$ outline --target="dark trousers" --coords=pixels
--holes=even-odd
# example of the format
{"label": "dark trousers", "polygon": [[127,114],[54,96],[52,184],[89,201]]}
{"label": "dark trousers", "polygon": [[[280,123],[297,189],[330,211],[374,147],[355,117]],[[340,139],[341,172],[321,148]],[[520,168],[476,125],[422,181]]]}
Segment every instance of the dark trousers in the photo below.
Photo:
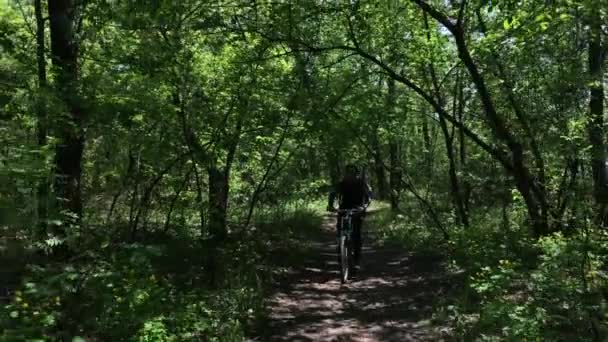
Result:
{"label": "dark trousers", "polygon": [[[354,215],[351,219],[353,231],[351,236],[352,240],[352,244],[354,248],[353,252],[354,256],[354,260],[357,265],[359,263],[362,246],[361,230],[363,219],[362,215]],[[337,235],[339,238],[342,226],[342,215],[339,215],[338,217],[336,229]],[[339,256],[339,250],[338,253]]]}

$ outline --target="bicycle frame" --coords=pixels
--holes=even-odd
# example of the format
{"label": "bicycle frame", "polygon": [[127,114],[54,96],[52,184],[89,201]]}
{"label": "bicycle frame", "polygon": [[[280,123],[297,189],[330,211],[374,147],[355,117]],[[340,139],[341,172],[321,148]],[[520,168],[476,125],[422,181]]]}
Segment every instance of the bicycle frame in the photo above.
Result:
{"label": "bicycle frame", "polygon": [[339,217],[341,221],[340,224],[340,235],[347,235],[350,237],[351,234],[353,229],[352,220],[353,215],[358,212],[360,212],[358,210],[350,209],[344,209],[336,211],[341,215]]}
{"label": "bicycle frame", "polygon": [[340,259],[340,263],[341,279],[342,283],[346,282],[349,276],[349,271],[352,265],[352,252],[351,237],[353,230],[352,218],[354,214],[364,211],[360,209],[339,209],[337,211],[340,221],[339,229],[338,244],[341,256]]}
{"label": "bicycle frame", "polygon": [[359,214],[364,212],[364,209],[358,208],[354,209],[338,209],[334,211],[338,213],[338,219],[341,220],[339,225],[340,229],[339,235],[342,236],[346,235],[349,239],[353,230],[352,219],[354,215]]}

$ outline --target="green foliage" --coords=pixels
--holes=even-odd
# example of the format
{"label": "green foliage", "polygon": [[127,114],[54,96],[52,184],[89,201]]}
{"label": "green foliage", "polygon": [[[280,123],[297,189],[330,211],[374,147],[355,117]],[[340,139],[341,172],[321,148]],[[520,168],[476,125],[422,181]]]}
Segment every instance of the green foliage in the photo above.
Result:
{"label": "green foliage", "polygon": [[436,253],[436,245],[442,243],[435,231],[429,229],[425,221],[420,219],[420,215],[417,219],[405,213],[396,213],[390,210],[385,203],[374,202],[366,222],[373,229],[378,232],[380,238],[383,243],[398,246],[403,246],[410,250],[415,250],[421,253],[431,252]]}
{"label": "green foliage", "polygon": [[470,276],[468,285],[475,295],[474,304],[470,296],[459,308],[451,307],[454,321],[463,337],[467,338],[480,337],[484,340],[564,340],[591,341],[594,334],[601,334],[606,328],[604,315],[606,311],[606,299],[603,292],[608,284],[607,279],[602,269],[604,262],[603,254],[607,247],[606,243],[593,239],[599,237],[595,232],[588,236],[567,238],[560,234],[545,237],[535,244],[539,257],[537,262],[503,259],[495,263],[471,254],[470,258],[486,262],[484,266]]}
{"label": "green foliage", "polygon": [[[383,206],[368,218],[386,243],[405,245],[411,251],[445,255],[449,271],[465,275],[463,296],[444,310],[465,338],[521,340],[558,339],[558,332],[573,331],[583,341],[592,329],[600,340],[605,329],[605,237],[599,228],[604,208],[592,199],[593,174],[586,167],[606,145],[588,138],[591,131],[606,138],[600,123],[594,128],[588,100],[589,89],[601,87],[601,75],[589,75],[590,22],[606,22],[605,0],[556,1],[550,6],[536,0],[498,1],[494,6],[454,6],[451,2],[425,1],[435,12],[413,1],[297,2],[244,2],[228,6],[208,6],[199,0],[138,2],[74,1],[79,52],[74,71],[78,101],[76,108],[70,108],[59,91],[48,22],[43,28],[46,69],[39,71],[33,2],[10,0],[0,4],[0,222],[2,259],[11,262],[9,281],[0,284],[12,294],[0,313],[4,339],[70,339],[90,335],[106,340],[240,340],[263,314],[264,283],[286,263],[298,259],[307,234],[317,234],[325,197],[347,162],[361,163],[375,190],[394,194],[394,212]],[[63,202],[54,183],[66,131],[72,130],[65,119],[69,109],[79,114],[86,142],[77,185],[84,209],[82,217],[58,210]],[[226,239],[216,238],[215,226],[226,231]],[[539,233],[538,222],[549,226]],[[268,261],[279,254],[281,262]],[[37,78],[45,71],[47,81]]]}
{"label": "green foliage", "polygon": [[[158,340],[162,337],[165,341],[185,340],[199,336],[205,336],[211,340],[236,341],[243,336],[245,328],[262,309],[260,276],[250,262],[260,263],[246,248],[238,249],[241,258],[233,260],[234,271],[227,277],[225,285],[221,290],[207,287],[200,271],[200,264],[176,270],[174,265],[162,265],[169,260],[174,260],[168,254],[178,252],[159,245],[123,244],[112,246],[108,254],[86,253],[86,261],[71,265],[56,265],[49,267],[32,266],[25,284],[16,291],[11,303],[3,307],[0,314],[0,324],[3,328],[3,340],[18,340],[40,338],[47,340],[60,340],[73,334],[84,333],[110,340]],[[188,248],[188,246],[174,244],[175,248]],[[68,331],[58,331],[59,324]]]}
{"label": "green foliage", "polygon": [[116,341],[179,341],[203,338],[210,341],[242,341],[251,330],[262,324],[266,315],[264,300],[270,280],[286,261],[302,258],[306,246],[299,244],[301,237],[316,233],[321,224],[320,210],[325,207],[320,202],[308,204],[302,203],[277,207],[268,217],[271,221],[261,221],[263,215],[256,219],[256,227],[239,234],[240,238],[231,241],[221,249],[215,249],[215,260],[223,267],[214,274],[220,283],[211,286],[208,259],[204,252],[208,247],[190,239],[161,235],[157,238],[163,243],[121,243],[105,237],[91,240],[83,254],[73,262],[41,265],[30,264],[23,284],[16,289],[10,303],[0,308],[1,339],[9,341],[36,339],[59,341],[81,335]]}
{"label": "green foliage", "polygon": [[[608,326],[605,316],[608,303],[605,294],[608,287],[608,278],[605,272],[607,245],[604,231],[590,228],[581,229],[579,234],[566,236],[560,232],[537,240],[530,238],[527,229],[511,225],[505,231],[505,223],[496,219],[502,216],[498,213],[477,217],[468,228],[451,229],[451,239],[447,242],[438,240],[437,236],[420,227],[420,216],[413,207],[398,215],[387,210],[378,212],[369,218],[370,223],[378,229],[384,242],[398,244],[418,253],[443,255],[446,259],[446,272],[456,275],[462,285],[451,296],[444,299],[444,304],[437,307],[436,319],[453,326],[458,337],[467,340],[500,341],[536,341],[547,340],[592,341],[595,336],[604,336]],[[518,217],[515,210],[511,216]]]}

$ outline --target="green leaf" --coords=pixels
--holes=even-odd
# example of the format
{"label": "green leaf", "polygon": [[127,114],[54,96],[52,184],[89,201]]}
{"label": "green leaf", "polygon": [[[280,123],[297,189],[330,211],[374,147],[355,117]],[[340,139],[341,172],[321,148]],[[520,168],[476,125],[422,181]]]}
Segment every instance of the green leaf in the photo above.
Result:
{"label": "green leaf", "polygon": [[133,122],[135,122],[139,123],[143,122],[144,118],[143,114],[137,114],[132,117]]}
{"label": "green leaf", "polygon": [[64,223],[60,220],[53,219],[55,220],[48,220],[49,225],[60,226]]}
{"label": "green leaf", "polygon": [[15,319],[19,317],[19,312],[17,311],[13,311],[9,313],[10,317]]}
{"label": "green leaf", "polygon": [[72,342],[85,342],[85,339],[79,336],[75,336],[72,340]]}

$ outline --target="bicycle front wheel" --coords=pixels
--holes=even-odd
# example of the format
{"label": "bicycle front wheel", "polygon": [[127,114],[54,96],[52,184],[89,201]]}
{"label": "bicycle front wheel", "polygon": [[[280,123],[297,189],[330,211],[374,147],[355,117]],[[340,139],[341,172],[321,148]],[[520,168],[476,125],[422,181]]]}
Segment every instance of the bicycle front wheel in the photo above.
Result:
{"label": "bicycle front wheel", "polygon": [[344,283],[348,280],[349,272],[349,256],[350,252],[348,244],[347,236],[341,236],[339,244],[340,256],[340,278],[342,283]]}

